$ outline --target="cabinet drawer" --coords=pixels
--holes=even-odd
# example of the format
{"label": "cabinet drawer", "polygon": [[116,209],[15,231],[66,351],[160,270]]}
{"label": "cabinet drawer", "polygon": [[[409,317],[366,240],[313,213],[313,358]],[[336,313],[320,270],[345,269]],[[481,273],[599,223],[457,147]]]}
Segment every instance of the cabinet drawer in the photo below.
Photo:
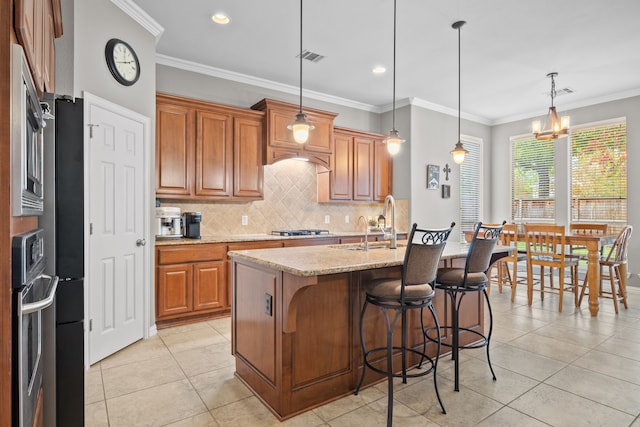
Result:
{"label": "cabinet drawer", "polygon": [[192,245],[184,245],[172,247],[166,247],[158,248],[157,262],[159,265],[191,262],[212,261],[225,259],[227,249],[226,245],[208,244],[194,244]]}
{"label": "cabinet drawer", "polygon": [[243,242],[229,243],[228,247],[229,251],[242,250],[258,249],[279,248],[283,247],[283,240],[269,240],[267,241],[261,241]]}

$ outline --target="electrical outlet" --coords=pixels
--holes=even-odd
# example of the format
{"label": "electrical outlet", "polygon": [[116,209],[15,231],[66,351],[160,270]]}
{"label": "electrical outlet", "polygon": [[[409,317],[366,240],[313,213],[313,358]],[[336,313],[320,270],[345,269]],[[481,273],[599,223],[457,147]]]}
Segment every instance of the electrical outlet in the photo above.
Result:
{"label": "electrical outlet", "polygon": [[270,294],[266,293],[265,294],[265,314],[269,315],[267,316],[272,316],[272,306],[273,298]]}
{"label": "electrical outlet", "polygon": [[349,215],[345,215],[345,224],[349,224],[350,220]]}
{"label": "electrical outlet", "polygon": [[241,220],[243,226],[249,225],[248,224],[248,215],[242,215]]}
{"label": "electrical outlet", "polygon": [[325,215],[325,216],[324,220],[325,224],[329,224],[330,222],[330,215]]}

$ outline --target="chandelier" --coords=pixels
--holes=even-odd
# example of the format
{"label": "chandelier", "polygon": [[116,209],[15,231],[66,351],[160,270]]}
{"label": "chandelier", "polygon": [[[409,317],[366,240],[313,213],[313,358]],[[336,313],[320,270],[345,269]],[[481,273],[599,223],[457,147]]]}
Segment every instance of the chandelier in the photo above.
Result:
{"label": "chandelier", "polygon": [[551,77],[551,105],[545,121],[544,128],[541,128],[541,123],[538,119],[532,122],[532,132],[537,140],[554,140],[560,138],[567,137],[568,135],[570,123],[570,117],[566,116],[558,117],[554,103],[554,98],[556,97],[555,82],[555,77],[559,74],[556,72],[547,73],[547,77]]}

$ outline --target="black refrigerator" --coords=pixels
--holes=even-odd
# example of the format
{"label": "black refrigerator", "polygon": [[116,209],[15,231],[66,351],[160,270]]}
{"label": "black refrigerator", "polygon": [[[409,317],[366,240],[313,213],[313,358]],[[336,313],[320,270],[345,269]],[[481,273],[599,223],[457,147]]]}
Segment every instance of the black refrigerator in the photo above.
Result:
{"label": "black refrigerator", "polygon": [[45,250],[47,257],[46,273],[60,277],[56,296],[55,325],[55,359],[52,363],[55,367],[55,376],[49,386],[52,393],[55,389],[55,397],[49,401],[53,407],[45,411],[45,425],[53,425],[71,427],[84,425],[84,230],[84,162],[83,99],[46,95],[44,101],[48,103],[54,119],[47,122],[44,132],[45,209],[39,224],[45,231],[48,244]]}

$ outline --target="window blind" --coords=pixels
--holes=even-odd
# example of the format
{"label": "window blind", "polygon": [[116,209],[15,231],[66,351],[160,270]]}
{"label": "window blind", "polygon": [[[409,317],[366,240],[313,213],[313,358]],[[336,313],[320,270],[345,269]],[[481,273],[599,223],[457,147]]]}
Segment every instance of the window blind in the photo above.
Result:
{"label": "window blind", "polygon": [[555,200],[556,196],[555,187],[554,141],[539,141],[531,136],[512,139],[512,221],[517,223],[534,222],[555,222]]}
{"label": "window blind", "polygon": [[473,230],[474,223],[480,220],[481,212],[481,147],[480,142],[464,140],[463,143],[465,148],[468,152],[463,163],[460,165],[459,184],[460,191],[459,206],[460,224],[459,228],[461,241],[464,242],[464,231],[468,231]]}
{"label": "window blind", "polygon": [[610,232],[618,232],[627,222],[627,178],[626,121],[623,119],[596,125],[589,125],[571,130],[571,222],[576,223],[608,223]]}

